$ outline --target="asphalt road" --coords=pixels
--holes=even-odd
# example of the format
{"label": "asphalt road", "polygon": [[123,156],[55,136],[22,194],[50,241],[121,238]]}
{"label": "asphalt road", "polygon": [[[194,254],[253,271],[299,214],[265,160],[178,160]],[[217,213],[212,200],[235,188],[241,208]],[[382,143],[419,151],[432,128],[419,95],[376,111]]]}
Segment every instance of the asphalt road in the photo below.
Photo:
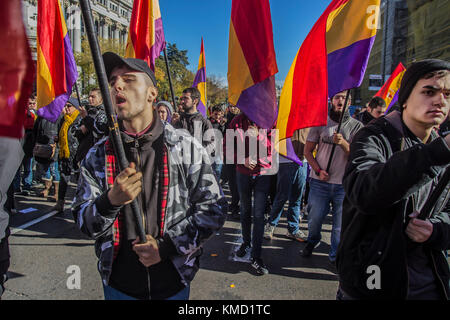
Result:
{"label": "asphalt road", "polygon": [[[17,212],[11,216],[12,234],[10,238],[11,264],[3,300],[103,300],[102,284],[96,267],[97,261],[94,252],[93,242],[80,232],[74,222],[70,212],[70,204],[75,185],[72,185],[66,198],[66,209],[63,215],[53,215],[52,207],[54,203],[44,201],[36,196],[16,196]],[[334,300],[338,284],[335,269],[328,261],[331,225],[331,218],[327,217],[322,234],[324,239],[311,258],[301,258],[300,251],[305,244],[291,240],[286,237],[286,220],[283,216],[271,241],[263,240],[263,258],[271,274],[256,277],[245,259],[236,260],[234,253],[241,241],[240,232],[240,223],[228,218],[222,229],[205,244],[200,264],[201,268],[191,284],[190,300]],[[307,232],[306,220],[301,222],[302,231]],[[79,282],[73,280],[75,274],[80,274]]]}

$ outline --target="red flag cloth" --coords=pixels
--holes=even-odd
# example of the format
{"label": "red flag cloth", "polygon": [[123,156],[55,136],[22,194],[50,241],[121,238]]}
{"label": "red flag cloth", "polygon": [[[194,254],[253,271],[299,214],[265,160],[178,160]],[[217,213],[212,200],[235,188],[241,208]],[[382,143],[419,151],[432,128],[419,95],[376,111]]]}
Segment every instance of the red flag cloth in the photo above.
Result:
{"label": "red flag cloth", "polygon": [[31,56],[31,51],[29,47],[25,29],[22,18],[21,1],[1,1],[0,6],[0,41],[2,48],[0,52],[0,136],[16,138],[22,138],[24,131],[23,127],[25,119],[27,102],[32,90],[35,73],[35,69]]}

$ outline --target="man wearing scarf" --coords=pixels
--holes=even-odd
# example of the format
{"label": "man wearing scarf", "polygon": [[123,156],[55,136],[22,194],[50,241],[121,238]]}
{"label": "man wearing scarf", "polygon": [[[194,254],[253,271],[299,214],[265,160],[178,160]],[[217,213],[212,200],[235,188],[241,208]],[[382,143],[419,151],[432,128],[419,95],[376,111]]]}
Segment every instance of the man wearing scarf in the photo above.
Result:
{"label": "man wearing scarf", "polygon": [[[347,162],[350,149],[350,143],[356,133],[363,127],[362,123],[352,118],[349,113],[347,107],[343,117],[340,133],[336,133],[337,129],[344,107],[347,91],[336,94],[331,100],[332,106],[329,112],[328,118],[326,126],[312,128],[309,132],[304,150],[305,156],[312,169],[308,203],[310,207],[308,218],[308,236],[307,243],[302,252],[302,257],[307,257],[311,256],[313,249],[321,242],[321,230],[324,219],[331,210],[333,218],[331,238],[331,248],[329,254],[329,259],[331,263],[335,263],[337,247],[339,243],[340,235],[342,212],[342,208],[344,197],[344,190],[342,184],[342,180]],[[337,144],[330,168],[328,173],[326,170],[332,149],[333,144]],[[313,151],[317,148],[316,158],[313,155]],[[349,97],[348,104],[351,104],[351,97]]]}
{"label": "man wearing scarf", "polygon": [[64,200],[70,178],[74,170],[74,161],[79,142],[75,135],[81,121],[81,116],[79,110],[78,111],[79,105],[77,98],[70,97],[63,111],[64,115],[59,125],[58,136],[59,153],[58,158],[61,178],[59,187],[57,191],[55,189],[55,195],[57,199],[57,203],[54,209],[59,212],[63,212],[64,208]]}

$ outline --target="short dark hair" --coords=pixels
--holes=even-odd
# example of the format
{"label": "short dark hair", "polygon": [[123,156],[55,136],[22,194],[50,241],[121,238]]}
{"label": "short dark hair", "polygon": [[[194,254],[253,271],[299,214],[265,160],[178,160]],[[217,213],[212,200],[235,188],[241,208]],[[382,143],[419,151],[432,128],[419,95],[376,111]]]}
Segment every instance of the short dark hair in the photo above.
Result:
{"label": "short dark hair", "polygon": [[212,107],[211,111],[213,112],[217,111],[221,112],[225,112],[224,111],[221,105],[216,105]]}
{"label": "short dark hair", "polygon": [[385,100],[380,97],[373,97],[370,101],[368,105],[368,108],[373,109],[380,107],[385,108],[386,106]]}
{"label": "short dark hair", "polygon": [[90,93],[94,91],[96,91],[100,93],[101,93],[101,92],[100,88],[96,87],[92,88],[89,92]]}
{"label": "short dark hair", "polygon": [[201,97],[200,91],[196,88],[195,87],[191,87],[183,90],[182,94],[190,93],[191,98],[194,102],[195,99],[199,99],[198,100],[197,106],[200,101]]}

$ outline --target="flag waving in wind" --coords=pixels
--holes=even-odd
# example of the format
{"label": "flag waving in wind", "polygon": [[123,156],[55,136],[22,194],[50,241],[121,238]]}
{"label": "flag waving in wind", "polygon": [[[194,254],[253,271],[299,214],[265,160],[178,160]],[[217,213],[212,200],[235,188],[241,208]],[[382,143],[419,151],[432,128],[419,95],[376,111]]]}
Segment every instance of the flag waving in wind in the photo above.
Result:
{"label": "flag waving in wind", "polygon": [[206,78],[206,71],[205,56],[203,39],[202,37],[200,55],[199,59],[198,70],[194,79],[193,87],[195,87],[199,90],[201,95],[201,99],[196,109],[206,118],[207,114],[207,107],[206,109],[207,101]]}
{"label": "flag waving in wind", "polygon": [[21,1],[3,1],[0,5],[0,27],[2,31],[0,34],[0,42],[2,45],[2,50],[0,50],[0,115],[0,137],[21,138],[24,131],[23,127],[24,125],[27,102],[32,89],[34,78],[34,67],[22,17]]}
{"label": "flag waving in wind", "polygon": [[385,102],[387,107],[385,111],[386,114],[392,106],[398,101],[398,91],[400,87],[401,81],[406,70],[406,69],[402,63],[399,63],[395,70],[387,81],[380,90],[375,96],[381,97]]}
{"label": "flag waving in wind", "polygon": [[232,7],[229,40],[228,65],[228,94],[230,103],[235,105],[260,127],[267,129],[272,128],[276,119],[277,113],[275,82],[274,76],[278,71],[273,41],[273,35],[269,0],[232,0]]}
{"label": "flag waving in wind", "polygon": [[146,61],[152,70],[155,71],[155,60],[158,58],[165,47],[165,40],[160,9],[159,2],[158,0],[134,0],[132,13],[129,30],[125,58],[137,58]]}
{"label": "flag waving in wind", "polygon": [[315,24],[300,48],[288,74],[281,94],[277,125],[280,132],[280,140],[291,136],[296,129],[326,125],[327,119],[327,109],[328,98],[342,91],[359,86],[362,82],[376,34],[379,16],[380,0],[333,0],[326,10]]}
{"label": "flag waving in wind", "polygon": [[37,28],[37,101],[38,115],[53,122],[57,120],[68,99],[72,92],[72,88],[76,81],[78,74],[66,25],[62,11],[58,0],[39,0],[38,5]]}

